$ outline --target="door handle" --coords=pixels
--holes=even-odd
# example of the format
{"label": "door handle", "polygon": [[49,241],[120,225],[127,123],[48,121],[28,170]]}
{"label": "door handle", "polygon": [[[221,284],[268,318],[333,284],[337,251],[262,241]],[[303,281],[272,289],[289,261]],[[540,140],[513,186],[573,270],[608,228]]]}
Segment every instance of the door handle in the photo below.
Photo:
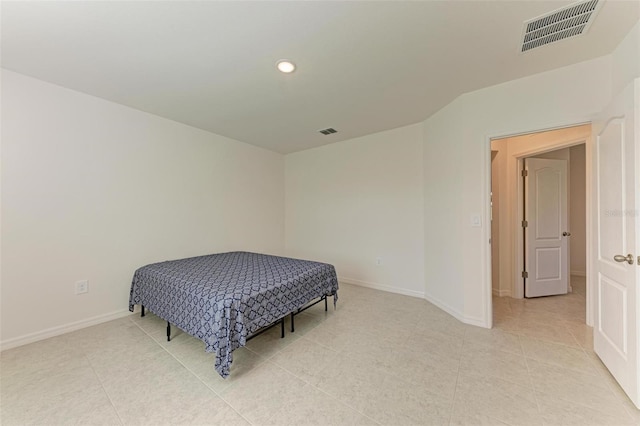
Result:
{"label": "door handle", "polygon": [[633,256],[632,254],[628,254],[627,256],[620,255],[616,255],[614,256],[614,260],[617,262],[626,262],[632,265],[634,261]]}
{"label": "door handle", "polygon": [[571,233],[570,232],[566,232],[566,231],[561,234],[564,236],[571,236]]}

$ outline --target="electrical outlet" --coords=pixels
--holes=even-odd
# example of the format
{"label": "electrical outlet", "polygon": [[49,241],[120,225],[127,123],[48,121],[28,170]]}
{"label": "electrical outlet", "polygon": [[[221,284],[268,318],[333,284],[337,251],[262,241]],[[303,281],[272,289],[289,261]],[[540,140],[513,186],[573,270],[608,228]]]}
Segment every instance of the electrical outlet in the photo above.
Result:
{"label": "electrical outlet", "polygon": [[75,284],[75,291],[76,295],[77,295],[89,292],[88,284],[88,280],[80,280],[82,281],[77,281]]}
{"label": "electrical outlet", "polygon": [[376,257],[375,264],[376,262],[376,265],[380,266],[384,263],[383,262],[381,257]]}

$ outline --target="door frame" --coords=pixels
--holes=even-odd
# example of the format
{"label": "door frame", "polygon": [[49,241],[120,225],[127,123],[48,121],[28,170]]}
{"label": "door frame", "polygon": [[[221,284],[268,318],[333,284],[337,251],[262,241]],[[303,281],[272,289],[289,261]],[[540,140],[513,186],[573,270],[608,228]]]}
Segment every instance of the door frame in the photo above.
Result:
{"label": "door frame", "polygon": [[[523,181],[520,177],[524,158],[585,143],[585,210],[586,229],[585,233],[586,249],[586,324],[592,326],[594,319],[592,290],[592,249],[592,204],[593,142],[591,136],[571,139],[567,139],[546,146],[521,150],[507,157],[507,174],[514,177],[513,182],[509,182],[507,189],[511,195],[515,193],[516,201],[509,206],[509,217],[502,219],[511,222],[512,231],[521,229],[520,225],[523,215],[523,204],[517,200],[522,200],[524,195]],[[488,189],[485,193],[485,217],[489,217],[491,209],[490,201],[491,181],[491,140],[515,137],[592,124],[588,121],[548,127],[525,131],[506,134],[497,134],[486,136],[485,149],[486,155],[485,168],[486,184]],[[513,298],[522,298],[524,294],[523,280],[521,276],[523,265],[523,236],[521,232],[511,232],[511,264],[513,268],[512,274],[513,278],[511,292]],[[490,247],[485,263],[486,279],[485,293],[487,302],[486,310],[489,314],[489,327],[492,327],[492,255]],[[487,242],[491,237],[491,222],[487,220]]]}

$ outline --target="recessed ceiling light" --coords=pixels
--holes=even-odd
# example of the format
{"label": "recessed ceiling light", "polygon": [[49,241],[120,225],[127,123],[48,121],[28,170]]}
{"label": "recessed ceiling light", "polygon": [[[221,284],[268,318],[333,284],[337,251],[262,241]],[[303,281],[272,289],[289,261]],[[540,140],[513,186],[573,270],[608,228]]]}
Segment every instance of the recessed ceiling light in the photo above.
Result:
{"label": "recessed ceiling light", "polygon": [[279,60],[276,65],[279,71],[283,72],[284,73],[291,73],[295,71],[296,67],[294,63],[288,60]]}

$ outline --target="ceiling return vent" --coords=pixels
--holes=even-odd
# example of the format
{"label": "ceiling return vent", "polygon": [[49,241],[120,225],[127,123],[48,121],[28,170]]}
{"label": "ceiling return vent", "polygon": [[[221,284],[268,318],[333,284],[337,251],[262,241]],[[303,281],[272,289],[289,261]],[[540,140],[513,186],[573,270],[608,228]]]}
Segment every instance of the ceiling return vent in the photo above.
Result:
{"label": "ceiling return vent", "polygon": [[564,39],[580,35],[586,33],[600,8],[604,0],[587,0],[578,2],[531,20],[525,21],[523,32],[523,40],[521,48],[521,52],[525,52],[538,47]]}
{"label": "ceiling return vent", "polygon": [[318,132],[324,135],[328,135],[332,134],[337,133],[337,132],[338,131],[333,128],[325,128],[327,129],[318,130]]}

